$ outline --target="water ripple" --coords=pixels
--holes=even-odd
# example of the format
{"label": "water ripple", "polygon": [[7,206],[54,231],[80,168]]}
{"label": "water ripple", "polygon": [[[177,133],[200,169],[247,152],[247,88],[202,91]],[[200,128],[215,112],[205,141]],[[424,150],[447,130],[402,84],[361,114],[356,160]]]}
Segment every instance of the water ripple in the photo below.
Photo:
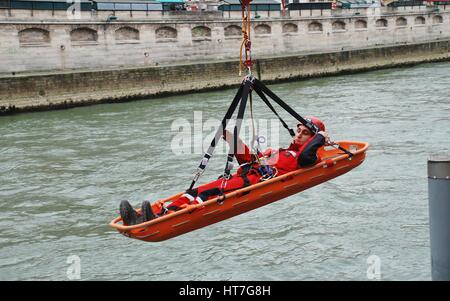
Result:
{"label": "water ripple", "polygon": [[[402,69],[383,70],[367,73],[272,85],[272,89],[302,114],[322,116],[333,139],[363,140],[372,144],[365,163],[350,173],[286,199],[230,219],[167,241],[153,244],[127,239],[108,228],[107,223],[117,215],[120,199],[131,199],[135,205],[146,199],[155,200],[177,192],[188,185],[202,154],[173,155],[170,151],[170,143],[175,134],[171,129],[172,120],[184,118],[192,123],[195,111],[201,111],[204,119],[220,119],[235,90],[169,97],[162,99],[78,108],[69,110],[17,115],[0,118],[0,200],[0,280],[66,280],[67,256],[76,255],[81,259],[83,280],[366,280],[367,256],[378,255],[382,261],[382,274],[384,280],[430,280],[430,272],[426,166],[426,157],[432,153],[450,153],[449,126],[450,99],[444,87],[450,84],[450,62]],[[223,167],[223,156],[216,155],[202,181],[216,177]],[[258,105],[255,118],[273,118],[269,110]],[[282,132],[279,136],[281,145],[287,144],[290,138]],[[192,137],[198,144],[202,139]]]}

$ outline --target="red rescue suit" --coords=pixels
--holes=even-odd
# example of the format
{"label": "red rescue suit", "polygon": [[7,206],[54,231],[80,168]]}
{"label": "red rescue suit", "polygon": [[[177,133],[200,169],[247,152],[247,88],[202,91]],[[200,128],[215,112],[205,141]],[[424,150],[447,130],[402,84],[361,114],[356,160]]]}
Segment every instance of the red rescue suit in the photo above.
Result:
{"label": "red rescue suit", "polygon": [[[224,193],[242,188],[259,182],[262,175],[258,172],[259,162],[250,163],[253,161],[248,146],[244,145],[245,149],[243,154],[236,154],[235,156],[239,164],[241,165],[237,172],[228,180],[219,179],[209,183],[202,185],[195,189],[188,191],[179,198],[170,204],[166,209],[177,211],[184,205],[191,204],[198,204]],[[263,163],[275,167],[277,171],[277,175],[282,175],[295,170],[299,168],[315,164],[319,159],[317,155],[318,148],[324,145],[325,139],[322,135],[318,134],[313,136],[302,146],[293,143],[286,149],[281,148],[275,151],[268,149],[260,157]]]}

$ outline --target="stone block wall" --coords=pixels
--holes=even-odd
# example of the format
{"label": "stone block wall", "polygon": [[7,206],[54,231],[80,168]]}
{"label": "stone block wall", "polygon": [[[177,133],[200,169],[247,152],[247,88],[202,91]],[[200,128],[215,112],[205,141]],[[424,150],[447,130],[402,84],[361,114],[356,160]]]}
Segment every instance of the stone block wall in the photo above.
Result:
{"label": "stone block wall", "polygon": [[[238,60],[228,61],[155,67],[121,69],[115,70],[72,72],[57,72],[44,74],[7,76],[0,77],[0,114],[7,114],[16,112],[69,107],[96,103],[133,100],[143,98],[149,98],[172,94],[184,93],[235,86],[239,84],[242,77],[238,75]],[[254,74],[266,83],[342,73],[357,72],[381,68],[391,67],[414,64],[422,62],[446,60],[450,59],[450,40],[434,42],[323,53],[304,55],[286,56],[258,59],[254,67]]]}
{"label": "stone block wall", "polygon": [[[161,12],[150,12],[153,16],[145,16],[147,12],[136,12],[130,17],[130,12],[116,12],[118,19],[114,21],[105,21],[111,12],[85,13],[80,20],[69,20],[62,15],[53,15],[45,17],[45,11],[34,12],[40,16],[26,17],[26,11],[20,12],[14,11],[11,17],[0,17],[0,74],[16,74],[22,72],[85,69],[104,69],[155,66],[213,61],[238,58],[241,39],[241,20],[234,17],[229,18],[221,12],[199,15],[189,21],[186,15],[179,13],[161,17]],[[369,9],[355,15],[355,10],[335,11],[310,11],[309,15],[296,16],[301,11],[291,11],[286,17],[274,16],[266,16],[253,20],[251,34],[254,58],[355,49],[443,40],[450,38],[450,10],[406,10],[384,11]]]}
{"label": "stone block wall", "polygon": [[[238,69],[239,49],[241,42],[241,19],[218,12],[197,14],[168,13],[162,17],[161,12],[142,12],[131,15],[127,12],[117,12],[117,21],[105,21],[112,12],[83,12],[81,20],[68,20],[61,12],[50,15],[44,11],[30,17],[30,11],[14,11],[10,14],[0,9],[0,113],[76,106],[102,102],[119,101],[233,86],[239,83]],[[289,12],[286,16],[266,16],[253,20],[251,34],[255,64],[253,73],[266,82],[365,70],[449,59],[450,23],[450,10],[444,7],[438,10],[419,7],[408,9],[377,9],[330,11]]]}

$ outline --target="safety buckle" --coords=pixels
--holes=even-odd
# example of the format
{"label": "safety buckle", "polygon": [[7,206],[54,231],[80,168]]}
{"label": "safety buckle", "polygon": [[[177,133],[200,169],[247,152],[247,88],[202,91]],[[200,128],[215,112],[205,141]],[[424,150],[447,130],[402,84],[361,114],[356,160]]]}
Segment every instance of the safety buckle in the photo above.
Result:
{"label": "safety buckle", "polygon": [[258,169],[261,175],[264,176],[268,174],[272,174],[272,168],[271,170],[270,166],[266,165],[261,165]]}
{"label": "safety buckle", "polygon": [[195,172],[194,181],[197,181],[200,177],[205,171],[204,169],[198,168],[196,174]]}
{"label": "safety buckle", "polygon": [[224,173],[221,178],[225,181],[226,181],[230,180],[232,176],[231,175],[231,174]]}
{"label": "safety buckle", "polygon": [[261,175],[260,181],[265,181],[271,179],[275,177],[277,173],[275,169],[268,165],[263,165],[258,168],[258,171]]}
{"label": "safety buckle", "polygon": [[[252,84],[253,84],[255,79],[251,74],[247,74],[244,78],[244,82],[248,81]],[[251,88],[253,87],[252,85]],[[244,63],[245,65],[245,62]]]}

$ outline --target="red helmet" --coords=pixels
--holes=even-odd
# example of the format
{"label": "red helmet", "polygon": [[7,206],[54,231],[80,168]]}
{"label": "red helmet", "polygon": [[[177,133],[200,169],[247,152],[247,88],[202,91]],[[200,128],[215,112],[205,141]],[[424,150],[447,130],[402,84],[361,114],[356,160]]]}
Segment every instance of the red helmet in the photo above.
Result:
{"label": "red helmet", "polygon": [[[305,119],[305,120],[313,123],[313,124],[319,128],[319,131],[325,131],[325,126],[323,122],[318,118],[313,116],[307,116]],[[299,123],[296,125],[299,126],[303,124]]]}

